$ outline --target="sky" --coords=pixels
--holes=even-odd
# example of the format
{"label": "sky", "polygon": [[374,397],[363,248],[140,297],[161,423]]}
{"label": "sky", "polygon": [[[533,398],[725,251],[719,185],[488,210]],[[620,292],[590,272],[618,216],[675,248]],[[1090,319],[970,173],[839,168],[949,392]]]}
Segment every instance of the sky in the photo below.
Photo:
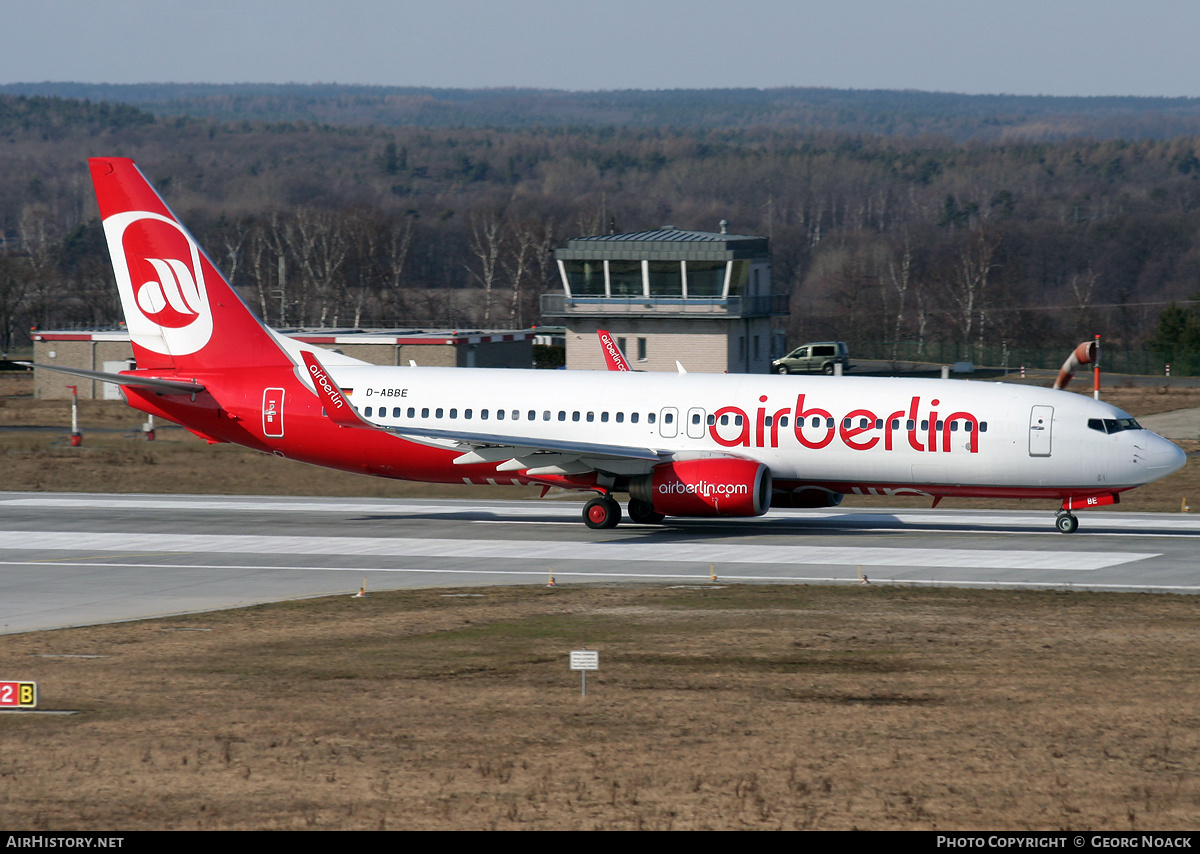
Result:
{"label": "sky", "polygon": [[95,83],[184,82],[340,83],[462,88],[505,87],[582,90],[814,86],[859,89],[910,89],[974,94],[1200,96],[1200,3],[1195,0],[1006,0],[986,3],[975,0],[724,0],[510,0],[506,3],[477,0],[189,0],[0,0],[0,83],[56,81]]}

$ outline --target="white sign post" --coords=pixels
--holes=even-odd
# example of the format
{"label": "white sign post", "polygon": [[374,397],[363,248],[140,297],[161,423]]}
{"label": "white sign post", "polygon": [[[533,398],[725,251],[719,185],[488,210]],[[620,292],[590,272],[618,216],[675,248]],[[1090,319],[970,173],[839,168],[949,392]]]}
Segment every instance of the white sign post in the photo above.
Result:
{"label": "white sign post", "polygon": [[586,675],[589,670],[594,671],[598,671],[598,651],[585,650],[574,650],[570,652],[570,669],[581,671],[582,681],[582,698],[586,698]]}

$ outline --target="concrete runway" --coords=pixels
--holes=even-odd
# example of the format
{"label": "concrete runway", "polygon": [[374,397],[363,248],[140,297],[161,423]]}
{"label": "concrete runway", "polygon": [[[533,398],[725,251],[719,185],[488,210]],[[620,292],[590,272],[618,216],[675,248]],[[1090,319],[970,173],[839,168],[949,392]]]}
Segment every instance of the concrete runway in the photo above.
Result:
{"label": "concrete runway", "polygon": [[17,493],[0,493],[0,632],[9,633],[200,611],[327,594],[352,595],[366,579],[368,592],[409,587],[544,584],[552,571],[559,585],[586,582],[709,583],[710,567],[728,583],[856,583],[861,569],[874,584],[1075,588],[1101,590],[1200,593],[1200,515],[1123,513],[1104,510],[1080,513],[1079,533],[1064,536],[1053,530],[1053,505],[1018,511],[904,510],[845,510],[775,511],[754,520],[678,520],[659,526],[622,525],[606,532],[584,527],[579,501],[468,502],[464,501]]}

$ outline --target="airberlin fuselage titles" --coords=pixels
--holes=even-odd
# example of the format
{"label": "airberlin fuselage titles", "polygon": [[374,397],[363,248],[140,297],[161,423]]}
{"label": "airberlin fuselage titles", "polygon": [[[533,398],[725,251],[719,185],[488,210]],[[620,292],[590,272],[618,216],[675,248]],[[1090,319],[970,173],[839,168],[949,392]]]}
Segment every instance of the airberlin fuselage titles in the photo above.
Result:
{"label": "airberlin fuselage titles", "polygon": [[90,165],[138,369],[117,374],[83,373],[121,386],[131,405],[181,424],[209,441],[236,442],[265,452],[344,470],[429,482],[518,483],[596,492],[583,511],[589,527],[612,527],[623,515],[612,495],[628,492],[630,518],[651,524],[669,516],[755,516],[772,506],[830,506],[848,492],[913,492],[932,496],[985,495],[1063,499],[1057,527],[1072,532],[1076,523],[1069,509],[1114,503],[1120,493],[1181,468],[1184,453],[1108,404],[1065,392],[1006,384],[911,379],[766,376],[631,372],[611,335],[603,346],[610,372],[380,367],[280,336],[257,320],[130,160],[98,157]]}

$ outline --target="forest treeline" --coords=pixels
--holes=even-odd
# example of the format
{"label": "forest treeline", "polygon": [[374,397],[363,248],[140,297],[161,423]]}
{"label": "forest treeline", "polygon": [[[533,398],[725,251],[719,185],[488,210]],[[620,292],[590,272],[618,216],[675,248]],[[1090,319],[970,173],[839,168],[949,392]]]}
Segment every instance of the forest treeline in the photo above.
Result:
{"label": "forest treeline", "polygon": [[937,136],[957,140],[1056,140],[1084,136],[1099,139],[1162,139],[1200,132],[1200,99],[1111,96],[1087,97],[987,95],[902,90],[850,90],[804,87],[749,89],[574,91],[511,88],[451,89],[325,84],[92,84],[51,82],[0,84],[0,94],[52,97],[130,105],[160,117],[191,117],[226,122],[305,122],[343,126],[508,128],[610,126],[704,130],[764,127],[803,133],[828,132],[898,136]]}
{"label": "forest treeline", "polygon": [[813,338],[844,338],[857,356],[967,358],[977,361],[1062,361],[1064,349],[1097,332],[1103,335],[1111,354],[1160,361],[1159,317],[1173,302],[1184,313],[1200,289],[1200,137],[981,141],[943,136],[800,130],[781,123],[723,127],[585,124],[527,127],[418,127],[165,117],[132,106],[41,96],[0,96],[0,347],[22,343],[30,326],[105,325],[120,320],[86,165],[87,156],[132,156],[256,309],[273,325],[522,326],[537,322],[538,295],[559,287],[550,252],[572,236],[662,227],[714,230],[726,218],[733,232],[771,237],[774,290],[791,294],[792,315],[779,321],[791,344]]}

